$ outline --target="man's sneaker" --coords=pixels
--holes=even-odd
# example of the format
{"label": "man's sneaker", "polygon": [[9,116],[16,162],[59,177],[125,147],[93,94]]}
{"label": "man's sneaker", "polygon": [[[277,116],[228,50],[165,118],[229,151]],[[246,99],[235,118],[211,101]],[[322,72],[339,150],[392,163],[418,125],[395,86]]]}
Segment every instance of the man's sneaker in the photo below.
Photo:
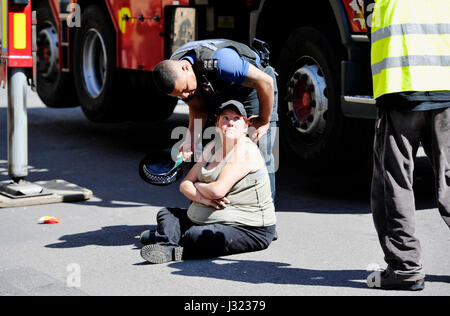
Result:
{"label": "man's sneaker", "polygon": [[403,280],[399,277],[394,274],[389,272],[387,269],[383,271],[376,271],[369,275],[367,279],[367,283],[368,287],[372,288],[390,290],[420,291],[424,289],[425,285],[424,278],[414,281],[409,281]]}
{"label": "man's sneaker", "polygon": [[149,244],[151,245],[144,246],[141,250],[141,257],[147,261],[154,264],[160,264],[173,261],[181,261],[182,259],[183,247],[176,246],[172,246],[156,244]]}
{"label": "man's sneaker", "polygon": [[139,239],[140,239],[140,241],[143,245],[147,245],[156,243],[155,235],[155,231],[145,230],[147,231],[142,232]]}

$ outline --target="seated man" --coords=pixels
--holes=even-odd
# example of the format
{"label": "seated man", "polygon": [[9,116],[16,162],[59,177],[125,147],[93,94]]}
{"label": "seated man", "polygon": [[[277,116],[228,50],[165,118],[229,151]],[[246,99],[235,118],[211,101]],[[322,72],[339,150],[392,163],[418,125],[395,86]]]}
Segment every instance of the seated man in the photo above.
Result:
{"label": "seated man", "polygon": [[219,137],[218,141],[213,141],[207,145],[200,159],[190,171],[180,186],[180,191],[193,202],[188,210],[163,208],[157,215],[157,230],[153,232],[146,231],[141,236],[141,243],[146,244],[141,251],[141,256],[150,263],[162,263],[179,260],[199,258],[210,258],[266,249],[274,239],[276,219],[270,187],[270,182],[265,162],[257,146],[247,137],[248,125],[247,114],[242,104],[232,100],[221,105],[217,113],[216,126]]}

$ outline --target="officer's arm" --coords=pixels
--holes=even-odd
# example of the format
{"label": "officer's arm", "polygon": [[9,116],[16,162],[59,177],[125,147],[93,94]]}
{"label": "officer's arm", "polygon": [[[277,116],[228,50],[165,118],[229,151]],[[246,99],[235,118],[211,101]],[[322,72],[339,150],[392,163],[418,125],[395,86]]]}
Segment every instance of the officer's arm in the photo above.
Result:
{"label": "officer's arm", "polygon": [[182,154],[186,160],[192,158],[195,151],[195,144],[197,144],[201,141],[203,129],[206,123],[208,116],[205,103],[202,99],[198,97],[194,97],[193,99],[187,102],[189,109],[189,121],[188,132],[184,141],[179,150],[181,156]]}
{"label": "officer's arm", "polygon": [[201,133],[203,128],[205,125],[207,121],[208,116],[207,105],[205,101],[201,98],[196,96],[191,100],[187,103],[187,104],[189,108],[189,129],[193,136],[194,129],[194,125],[196,120],[199,120],[197,124],[201,123],[199,131]]}
{"label": "officer's arm", "polygon": [[264,72],[254,66],[250,64],[248,72],[246,77],[242,85],[247,87],[256,89],[260,105],[260,112],[259,116],[262,121],[262,123],[267,124],[269,123],[272,114],[274,102],[274,85],[273,78]]}

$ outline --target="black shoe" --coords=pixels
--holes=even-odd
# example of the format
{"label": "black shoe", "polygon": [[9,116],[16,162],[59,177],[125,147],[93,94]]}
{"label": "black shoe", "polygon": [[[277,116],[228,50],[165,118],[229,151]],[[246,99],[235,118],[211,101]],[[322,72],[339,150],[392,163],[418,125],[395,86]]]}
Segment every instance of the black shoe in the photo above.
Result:
{"label": "black shoe", "polygon": [[155,231],[145,230],[147,231],[142,232],[139,239],[140,239],[140,241],[143,245],[147,245],[156,243],[155,235]]}
{"label": "black shoe", "polygon": [[149,244],[151,245],[144,246],[141,250],[141,257],[147,261],[154,264],[160,264],[169,262],[174,261],[181,261],[182,259],[183,247],[176,246],[172,246],[156,244]]}
{"label": "black shoe", "polygon": [[412,281],[407,281],[403,280],[392,273],[389,273],[389,270],[385,270],[383,271],[376,271],[369,275],[367,279],[367,283],[368,287],[373,288],[388,290],[393,290],[416,291],[422,291],[425,287],[425,282],[424,278],[418,280]]}
{"label": "black shoe", "polygon": [[273,236],[273,241],[279,240],[278,239],[278,234],[275,230],[274,238]]}

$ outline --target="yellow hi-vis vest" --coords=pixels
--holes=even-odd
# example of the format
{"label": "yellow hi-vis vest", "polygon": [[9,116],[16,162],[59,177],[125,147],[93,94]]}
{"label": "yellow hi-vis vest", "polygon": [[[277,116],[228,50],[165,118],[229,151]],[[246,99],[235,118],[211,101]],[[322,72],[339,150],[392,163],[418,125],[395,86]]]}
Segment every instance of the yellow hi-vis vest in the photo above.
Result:
{"label": "yellow hi-vis vest", "polygon": [[375,5],[372,16],[372,41],[371,58],[373,81],[374,95],[375,99],[386,94],[413,91],[433,91],[450,90],[450,0],[375,0]]}

